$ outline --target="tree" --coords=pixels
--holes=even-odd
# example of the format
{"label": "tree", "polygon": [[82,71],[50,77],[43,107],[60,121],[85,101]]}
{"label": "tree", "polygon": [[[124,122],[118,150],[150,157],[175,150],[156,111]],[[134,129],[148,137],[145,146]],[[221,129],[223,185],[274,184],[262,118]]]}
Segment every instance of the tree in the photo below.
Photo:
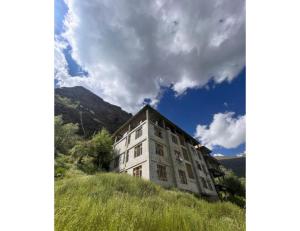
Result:
{"label": "tree", "polygon": [[93,149],[90,141],[80,141],[72,148],[70,152],[73,157],[77,160],[77,164],[82,164],[82,159],[87,156],[88,156],[90,152],[91,154]]}
{"label": "tree", "polygon": [[64,124],[63,120],[61,115],[57,116],[55,116],[55,156],[59,153],[67,154],[70,148],[72,148],[79,139],[79,136],[75,133],[77,133],[79,128],[77,124],[70,123]]}
{"label": "tree", "polygon": [[[113,142],[110,135],[106,129],[102,129],[101,131],[96,134],[89,140],[79,142],[72,148],[71,153],[74,158],[77,159],[77,164],[79,168],[88,172],[92,172],[101,169],[109,170],[109,163],[112,157],[112,146]],[[90,165],[92,161],[93,166]]]}
{"label": "tree", "polygon": [[223,181],[223,184],[227,187],[229,192],[232,196],[237,195],[243,197],[245,197],[245,186],[239,178],[235,175],[228,175],[227,177],[226,175]]}
{"label": "tree", "polygon": [[101,131],[94,135],[91,141],[93,147],[93,151],[91,154],[95,159],[95,165],[99,167],[99,168],[103,168],[107,170],[109,169],[109,163],[112,157],[112,153],[113,147],[112,149],[113,142],[112,138],[109,133],[106,129],[102,129]]}

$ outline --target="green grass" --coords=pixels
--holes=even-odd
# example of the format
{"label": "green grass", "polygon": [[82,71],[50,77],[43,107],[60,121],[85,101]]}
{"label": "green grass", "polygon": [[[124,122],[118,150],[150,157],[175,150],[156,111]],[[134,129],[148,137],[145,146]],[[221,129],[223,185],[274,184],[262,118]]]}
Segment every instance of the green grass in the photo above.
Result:
{"label": "green grass", "polygon": [[245,230],[245,211],[237,206],[228,202],[218,202],[212,203],[197,198],[193,195],[175,190],[167,190],[151,182],[135,178],[124,174],[104,173],[87,176],[76,176],[71,178],[58,180],[55,183],[55,231],[69,230],[72,231],[77,230],[88,231],[105,230],[103,231],[118,230],[147,230],[151,231],[168,230],[173,231],[178,230],[182,231],[187,230],[207,231],[212,230],[214,231],[225,230],[233,231],[238,230]]}

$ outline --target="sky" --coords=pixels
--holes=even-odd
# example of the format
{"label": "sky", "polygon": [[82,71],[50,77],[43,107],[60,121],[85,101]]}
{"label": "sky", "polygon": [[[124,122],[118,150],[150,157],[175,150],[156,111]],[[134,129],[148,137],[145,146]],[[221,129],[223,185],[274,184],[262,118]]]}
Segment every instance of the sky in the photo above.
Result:
{"label": "sky", "polygon": [[55,50],[54,71],[55,87],[63,87],[82,86],[90,90],[108,102],[120,106],[125,110],[134,114],[147,102],[161,113],[212,150],[214,155],[239,155],[245,152],[245,80],[246,76],[245,57],[245,0],[205,0],[177,1],[167,0],[145,1],[136,0],[132,1],[121,0],[116,3],[110,0],[91,0],[87,1],[73,0],[55,0]]}

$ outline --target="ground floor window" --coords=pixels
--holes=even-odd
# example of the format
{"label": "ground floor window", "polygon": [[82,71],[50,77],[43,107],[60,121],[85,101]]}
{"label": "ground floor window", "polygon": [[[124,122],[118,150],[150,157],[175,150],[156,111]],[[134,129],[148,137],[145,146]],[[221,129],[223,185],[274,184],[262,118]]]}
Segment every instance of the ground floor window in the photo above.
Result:
{"label": "ground floor window", "polygon": [[158,163],[157,168],[157,173],[159,180],[166,181],[167,181],[167,173],[166,166],[160,165]]}
{"label": "ground floor window", "polygon": [[209,179],[207,182],[208,184],[208,188],[212,191],[213,190],[212,183]]}
{"label": "ground floor window", "polygon": [[114,168],[120,167],[119,166],[120,156],[117,156],[114,160]]}
{"label": "ground floor window", "polygon": [[133,168],[133,176],[138,177],[142,177],[142,167],[140,164],[140,166]]}
{"label": "ground floor window", "polygon": [[208,188],[207,183],[204,177],[201,177],[201,179],[203,187],[207,189]]}
{"label": "ground floor window", "polygon": [[186,176],[185,171],[182,170],[178,170],[180,181],[181,184],[187,184],[187,180]]}

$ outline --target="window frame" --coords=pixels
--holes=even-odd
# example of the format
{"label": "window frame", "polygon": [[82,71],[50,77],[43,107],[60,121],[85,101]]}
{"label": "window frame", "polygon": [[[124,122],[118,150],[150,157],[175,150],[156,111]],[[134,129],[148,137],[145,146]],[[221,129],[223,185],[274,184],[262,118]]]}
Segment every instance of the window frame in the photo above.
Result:
{"label": "window frame", "polygon": [[138,128],[135,132],[135,139],[137,139],[141,137],[143,133],[143,130],[141,126],[140,128]]}
{"label": "window frame", "polygon": [[201,176],[200,178],[203,186],[205,189],[208,189],[208,186],[205,178]]}
{"label": "window frame", "polygon": [[131,134],[129,134],[127,140],[127,145],[131,144],[130,143],[130,140]]}
{"label": "window frame", "polygon": [[211,180],[208,179],[207,182],[209,190],[213,191],[212,183]]}
{"label": "window frame", "polygon": [[182,184],[187,184],[187,179],[186,174],[184,170],[178,169],[178,172],[181,185]]}
{"label": "window frame", "polygon": [[[156,155],[163,156],[164,156],[164,148],[162,144],[155,142],[155,151]],[[159,150],[162,152],[158,152],[157,153],[158,149],[159,145],[161,149]]]}
{"label": "window frame", "polygon": [[171,134],[171,136],[172,142],[178,145],[178,141],[177,137],[173,134]]}
{"label": "window frame", "polygon": [[185,148],[181,148],[182,150],[182,152],[184,160],[191,162],[190,161],[190,160],[187,150]]}
{"label": "window frame", "polygon": [[158,128],[160,127],[154,126],[154,135],[162,139],[163,138],[162,129]]}
{"label": "window frame", "polygon": [[203,171],[202,168],[201,163],[200,165],[199,161],[196,160],[196,162],[195,160],[198,170]]}
{"label": "window frame", "polygon": [[133,175],[134,177],[138,177],[141,178],[142,176],[142,165],[140,165],[134,168],[133,169]]}
{"label": "window frame", "polygon": [[134,158],[135,158],[142,155],[143,148],[142,147],[142,143],[137,144],[134,148]]}
{"label": "window frame", "polygon": [[157,176],[160,181],[168,181],[167,172],[167,167],[163,165],[159,164],[157,164]]}
{"label": "window frame", "polygon": [[[183,160],[182,155],[180,151],[176,150],[174,150],[174,154],[176,159],[181,161]],[[181,160],[181,159],[182,159],[182,160]]]}
{"label": "window frame", "polygon": [[116,157],[115,156],[114,163],[114,168],[118,168],[120,164],[120,155]]}
{"label": "window frame", "polygon": [[188,163],[185,163],[186,169],[187,169],[188,177],[191,179],[195,179],[195,177],[192,167],[192,165]]}

